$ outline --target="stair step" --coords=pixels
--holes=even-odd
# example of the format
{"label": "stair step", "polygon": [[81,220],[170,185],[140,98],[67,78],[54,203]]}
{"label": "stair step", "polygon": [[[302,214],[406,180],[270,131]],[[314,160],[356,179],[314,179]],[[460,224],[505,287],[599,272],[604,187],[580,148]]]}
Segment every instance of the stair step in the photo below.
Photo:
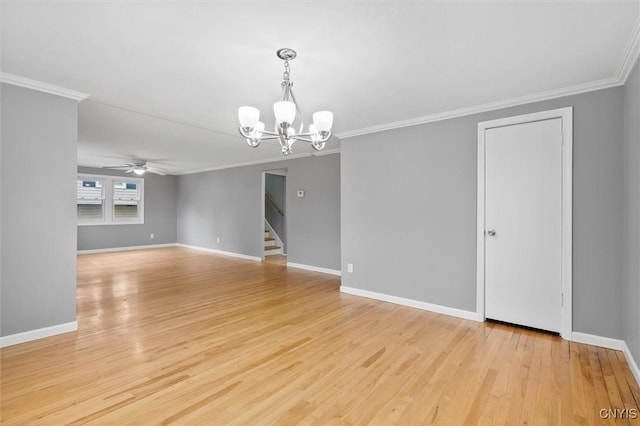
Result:
{"label": "stair step", "polygon": [[275,241],[275,238],[270,237],[270,238],[265,237],[265,241]]}
{"label": "stair step", "polygon": [[276,250],[282,248],[279,246],[273,245],[275,246],[267,246],[263,248],[266,250]]}

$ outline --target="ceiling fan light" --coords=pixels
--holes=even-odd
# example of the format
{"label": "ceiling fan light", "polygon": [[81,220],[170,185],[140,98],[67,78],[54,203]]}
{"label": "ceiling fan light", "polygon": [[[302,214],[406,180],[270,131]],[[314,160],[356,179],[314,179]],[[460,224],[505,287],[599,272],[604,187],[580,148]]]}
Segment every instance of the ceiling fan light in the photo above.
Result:
{"label": "ceiling fan light", "polygon": [[238,117],[241,127],[246,128],[254,129],[259,121],[260,112],[257,108],[249,106],[243,106],[238,109]]}
{"label": "ceiling fan light", "polygon": [[292,124],[295,118],[296,106],[293,102],[289,101],[281,101],[274,103],[274,112],[276,123],[280,125],[285,122],[290,125]]}
{"label": "ceiling fan light", "polygon": [[331,131],[331,129],[333,122],[333,113],[329,111],[319,111],[313,114],[313,122],[318,132],[327,132]]}
{"label": "ceiling fan light", "polygon": [[135,174],[140,176],[144,174],[146,170],[145,169],[141,167],[138,167],[133,170]]}

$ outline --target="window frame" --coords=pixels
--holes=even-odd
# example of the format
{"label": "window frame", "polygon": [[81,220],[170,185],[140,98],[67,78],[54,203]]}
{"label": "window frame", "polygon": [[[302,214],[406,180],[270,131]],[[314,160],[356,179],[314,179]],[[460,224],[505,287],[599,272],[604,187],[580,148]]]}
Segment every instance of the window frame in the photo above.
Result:
{"label": "window frame", "polygon": [[[80,221],[77,216],[77,211],[76,214],[77,226],[115,225],[129,225],[144,224],[145,215],[144,214],[144,178],[121,176],[77,173],[76,186],[78,180],[99,180],[103,182],[104,197],[103,202],[103,218],[100,220],[94,220]],[[136,183],[139,195],[139,200],[137,200],[138,212],[138,218],[134,219],[116,219],[115,215],[114,182]],[[76,201],[78,200],[76,193]]]}

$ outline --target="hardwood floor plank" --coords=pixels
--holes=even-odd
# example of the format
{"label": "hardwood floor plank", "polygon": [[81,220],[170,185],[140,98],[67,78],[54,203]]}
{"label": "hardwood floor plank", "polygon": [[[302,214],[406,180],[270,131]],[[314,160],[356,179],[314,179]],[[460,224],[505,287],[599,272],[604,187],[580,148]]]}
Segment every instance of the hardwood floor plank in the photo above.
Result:
{"label": "hardwood floor plank", "polygon": [[600,419],[599,408],[638,408],[639,390],[621,352],[567,342],[555,336],[503,324],[474,322],[340,293],[340,277],[173,247],[157,249],[78,256],[77,316],[79,331],[4,348],[1,352],[0,412],[2,424],[303,424],[307,425],[348,424],[408,425],[413,424],[629,424],[622,419]]}

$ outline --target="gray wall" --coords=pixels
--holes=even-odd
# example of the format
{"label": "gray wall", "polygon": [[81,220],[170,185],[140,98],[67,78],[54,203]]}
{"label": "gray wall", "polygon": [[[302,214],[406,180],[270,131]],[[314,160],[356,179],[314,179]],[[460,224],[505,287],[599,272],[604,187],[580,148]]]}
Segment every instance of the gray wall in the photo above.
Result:
{"label": "gray wall", "polygon": [[264,203],[265,209],[265,217],[283,243],[283,253],[286,253],[286,229],[285,225],[286,217],[286,180],[285,176],[266,173],[265,178],[265,191],[284,214],[284,216],[281,216],[266,198]]}
{"label": "gray wall", "polygon": [[[77,250],[85,250],[126,247],[155,244],[168,244],[177,242],[177,216],[176,211],[177,189],[177,176],[163,176],[148,173],[144,174],[144,209],[145,219],[144,224],[116,225],[78,225]],[[131,176],[119,171],[96,168],[78,167],[78,173],[120,176]],[[154,233],[154,239],[150,238],[150,233]]]}
{"label": "gray wall", "polygon": [[[287,168],[287,184],[286,189],[288,256],[289,262],[340,270],[340,154],[330,154],[257,165],[179,176],[178,183],[178,243],[221,250],[258,257],[262,256],[263,247],[262,188],[262,171]],[[296,190],[305,190],[305,198],[296,198]],[[215,243],[218,236],[221,243]]]}
{"label": "gray wall", "polygon": [[625,235],[624,244],[625,255],[624,259],[623,336],[636,362],[640,364],[640,201],[640,70],[640,66],[637,62],[634,70],[628,80],[624,90],[624,158],[624,215]]}
{"label": "gray wall", "polygon": [[75,321],[76,285],[76,251],[75,188],[77,145],[77,103],[73,100],[9,85],[1,84],[2,152],[1,169],[2,203],[1,296],[0,335],[5,336],[17,333]]}
{"label": "gray wall", "polygon": [[477,122],[574,105],[573,321],[575,331],[616,338],[622,337],[621,301],[622,295],[622,240],[623,88],[610,89],[406,128],[350,138],[342,141],[341,155],[342,201],[342,270],[346,272],[346,263],[354,263],[354,273],[343,273],[342,285],[475,312],[476,308],[476,224]]}

